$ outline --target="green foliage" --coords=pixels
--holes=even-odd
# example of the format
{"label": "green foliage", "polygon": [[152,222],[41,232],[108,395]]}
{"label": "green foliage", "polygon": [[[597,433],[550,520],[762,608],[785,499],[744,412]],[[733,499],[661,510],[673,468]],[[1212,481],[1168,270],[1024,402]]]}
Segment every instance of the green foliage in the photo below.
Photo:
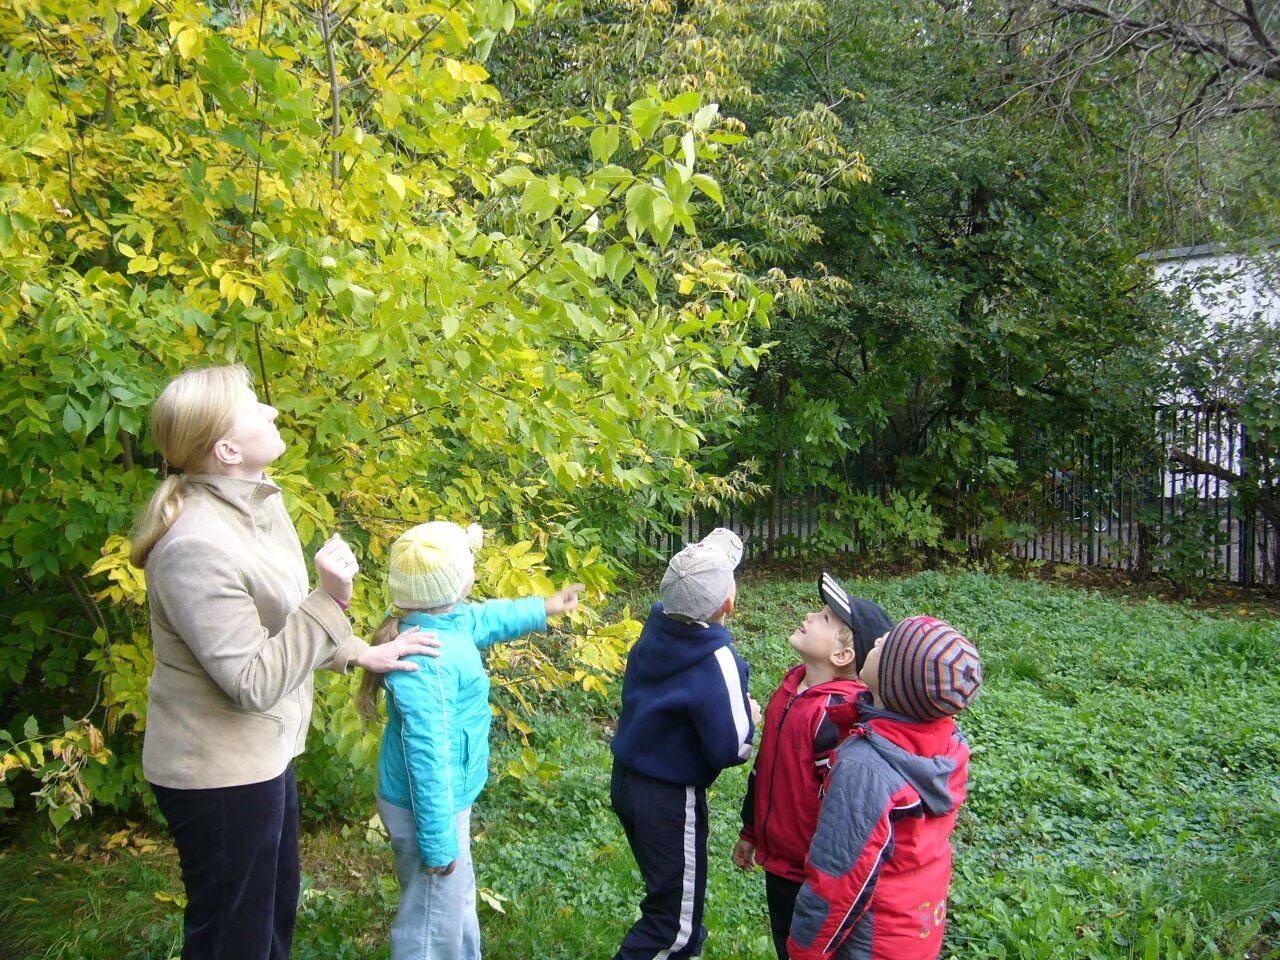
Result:
{"label": "green foliage", "polygon": [[1163,511],[1149,510],[1143,512],[1142,519],[1151,533],[1148,549],[1148,562],[1160,575],[1193,594],[1204,591],[1207,576],[1216,568],[1219,549],[1231,542],[1231,533],[1223,524],[1221,518],[1212,511],[1196,490],[1191,489],[1168,501]]}
{"label": "green foliage", "polygon": [[846,494],[832,506],[820,523],[814,547],[821,553],[828,553],[849,547],[857,547],[866,552],[874,559],[894,562],[917,554],[922,550],[939,546],[943,532],[942,521],[934,515],[931,505],[922,494],[892,490],[883,498],[861,492]]}
{"label": "green foliage", "polygon": [[[1168,313],[1136,256],[1152,236],[1148,225],[1128,218],[1123,183],[1106,145],[1124,143],[1128,121],[1119,103],[1108,103],[1091,130],[1064,129],[1050,116],[1027,117],[999,110],[1021,77],[1005,43],[992,38],[999,19],[991,6],[834,2],[809,7],[780,32],[782,55],[762,61],[753,78],[762,95],[741,110],[752,148],[733,154],[732,164],[756,163],[740,194],[732,176],[723,176],[727,210],[743,204],[731,227],[761,264],[791,273],[767,337],[775,343],[759,368],[739,378],[753,405],[733,452],[774,466],[770,480],[776,498],[808,488],[895,484],[926,495],[951,538],[960,542],[1000,517],[1003,500],[1024,482],[1015,460],[1032,439],[1088,420],[1096,431],[1117,431],[1137,421],[1146,396],[1134,386],[1157,381],[1158,327]],[[775,157],[762,142],[789,128],[802,129],[822,147],[814,155]],[[868,176],[852,184],[831,176],[855,151]],[[780,196],[749,186],[759,179],[780,185]],[[795,189],[794,184],[825,185],[819,194]]]}
{"label": "green foliage", "polygon": [[[621,105],[563,114],[544,126],[575,149],[572,163],[548,163],[537,148],[539,120],[509,107],[484,64],[538,10],[533,3],[402,0],[338,11],[336,6],[222,5],[193,0],[28,0],[0,8],[0,130],[0,346],[11,360],[0,372],[0,569],[9,573],[0,695],[44,723],[104,706],[113,750],[135,761],[147,660],[141,579],[125,570],[126,531],[161,472],[143,418],[159,387],[177,371],[200,363],[247,362],[275,407],[290,450],[272,469],[305,546],[340,528],[366,563],[352,613],[372,630],[383,607],[376,585],[385,544],[406,525],[431,517],[468,518],[500,532],[499,555],[478,578],[483,595],[533,593],[548,584],[551,569],[587,583],[596,602],[608,591],[641,522],[678,514],[709,487],[691,460],[708,424],[733,419],[739,402],[726,390],[726,371],[760,361],[749,330],[764,321],[773,296],[751,279],[733,245],[700,239],[697,220],[722,200],[710,169],[736,141],[702,90],[639,88]],[[325,788],[321,807],[346,797],[326,757],[366,758],[370,741],[352,727],[345,680],[322,680],[313,774]],[[588,612],[575,621],[577,664],[562,677],[544,656],[518,675],[536,686],[606,677],[626,639]]]}

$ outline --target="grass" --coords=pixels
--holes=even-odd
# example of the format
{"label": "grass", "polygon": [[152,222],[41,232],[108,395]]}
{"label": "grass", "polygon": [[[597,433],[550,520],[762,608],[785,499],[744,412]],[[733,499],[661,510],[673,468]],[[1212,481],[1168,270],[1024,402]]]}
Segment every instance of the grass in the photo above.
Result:
{"label": "grass", "polygon": [[[1280,623],[1262,616],[1210,615],[1184,605],[1110,598],[1075,589],[971,574],[951,577],[930,573],[899,580],[847,584],[898,616],[926,612],[944,616],[977,641],[984,655],[988,686],[961,722],[974,747],[970,797],[957,825],[955,871],[945,956],[957,958],[1280,958],[1280,674]],[[590,959],[609,957],[635,913],[641,881],[608,803],[608,726],[617,705],[570,692],[535,722],[534,749],[563,770],[551,780],[495,778],[475,809],[478,883],[506,912],[480,907],[487,956]],[[172,852],[135,839],[107,851],[91,825],[65,833],[59,850],[42,831],[30,826],[0,853],[0,888],[17,893],[0,904],[0,948],[21,960],[159,960],[176,954],[180,889]],[[307,837],[303,858],[307,879],[294,958],[381,958],[396,896],[389,852],[360,826],[318,830]],[[713,789],[706,960],[771,959],[761,874],[741,875],[729,862],[746,770],[727,770]],[[812,582],[746,575],[732,628],[752,669],[752,693],[763,702],[792,661],[783,639],[815,601]],[[519,754],[518,744],[496,743],[495,770]]]}

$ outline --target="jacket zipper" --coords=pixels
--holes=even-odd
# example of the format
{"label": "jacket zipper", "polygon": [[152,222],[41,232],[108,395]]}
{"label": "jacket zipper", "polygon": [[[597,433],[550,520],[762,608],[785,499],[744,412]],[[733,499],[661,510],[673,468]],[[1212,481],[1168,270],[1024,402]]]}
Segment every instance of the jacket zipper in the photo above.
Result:
{"label": "jacket zipper", "polygon": [[[768,824],[772,811],[772,797],[776,780],[776,766],[780,751],[776,743],[770,767],[770,780],[767,801],[766,815],[759,832],[759,840],[763,843],[766,837]],[[798,692],[791,695],[784,709],[777,727],[779,743],[781,740],[781,733],[790,710],[796,700],[802,695]]]}

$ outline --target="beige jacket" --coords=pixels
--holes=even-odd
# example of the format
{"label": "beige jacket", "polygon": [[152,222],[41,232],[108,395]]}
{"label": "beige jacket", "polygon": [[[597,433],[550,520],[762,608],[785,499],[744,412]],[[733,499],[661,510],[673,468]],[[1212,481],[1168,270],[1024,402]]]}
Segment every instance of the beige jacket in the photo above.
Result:
{"label": "beige jacket", "polygon": [[307,570],[298,537],[275,484],[209,475],[188,475],[185,501],[179,518],[150,552],[145,568],[151,619],[154,662],[143,751],[143,773],[152,784],[181,789],[224,787],[267,781],[279,775],[304,747],[313,697],[312,672],[320,667],[345,671],[367,646],[355,636],[341,608],[322,590],[308,591]]}

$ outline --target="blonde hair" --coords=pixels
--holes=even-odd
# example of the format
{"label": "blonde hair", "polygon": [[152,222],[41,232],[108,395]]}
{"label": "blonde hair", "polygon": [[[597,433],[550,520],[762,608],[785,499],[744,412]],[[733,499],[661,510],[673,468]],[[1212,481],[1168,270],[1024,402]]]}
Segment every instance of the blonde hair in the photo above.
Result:
{"label": "blonde hair", "polygon": [[[249,373],[242,364],[187,371],[169,382],[154,403],[151,418],[152,437],[156,447],[170,466],[185,471],[203,466],[215,443],[229,432],[243,389],[251,385]],[[133,535],[130,562],[141,569],[155,544],[181,515],[186,484],[185,477],[172,475],[165,478],[140,515]]]}
{"label": "blonde hair", "polygon": [[[382,676],[366,670],[363,674],[355,699],[358,711],[367,724],[377,722],[379,718],[378,710],[380,697],[383,689]],[[371,642],[375,646],[388,642],[398,635],[400,627],[399,617],[389,613],[375,632]]]}
{"label": "blonde hair", "polygon": [[854,656],[847,667],[835,667],[837,676],[845,679],[858,677],[857,658],[855,643],[855,634],[853,629],[841,620],[835,636],[846,649],[854,649]]}

